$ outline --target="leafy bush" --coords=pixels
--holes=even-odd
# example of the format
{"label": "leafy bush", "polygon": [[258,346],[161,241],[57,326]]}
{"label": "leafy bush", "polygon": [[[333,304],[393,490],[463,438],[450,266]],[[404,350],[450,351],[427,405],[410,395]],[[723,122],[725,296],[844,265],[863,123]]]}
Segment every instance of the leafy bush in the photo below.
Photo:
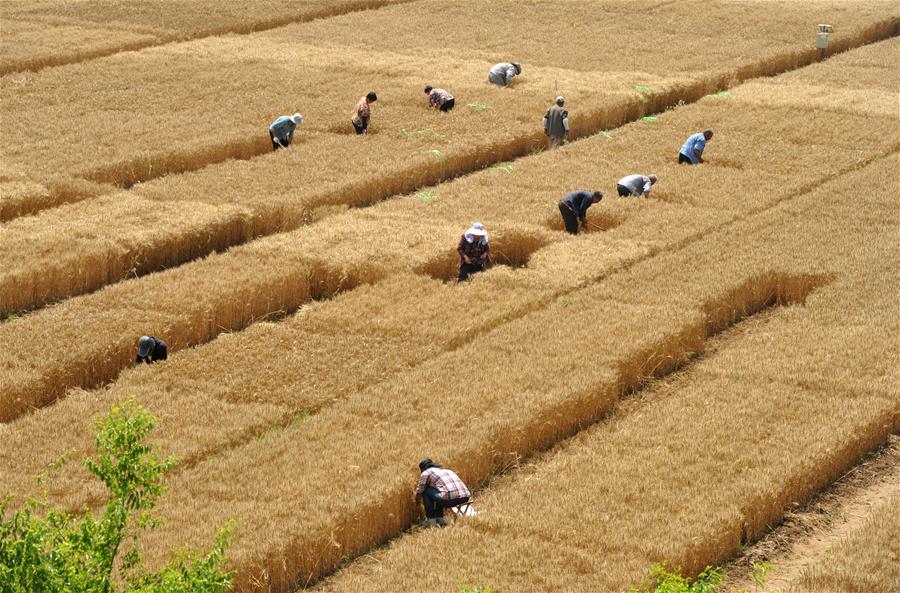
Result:
{"label": "leafy bush", "polygon": [[720,568],[706,567],[693,581],[689,578],[681,576],[676,572],[669,571],[664,562],[653,566],[650,571],[655,583],[652,589],[639,590],[634,588],[629,588],[628,593],[712,593],[718,590],[722,581],[722,572]]}
{"label": "leafy bush", "polygon": [[140,532],[158,525],[151,512],[163,490],[161,478],[175,463],[175,459],[158,460],[145,440],[155,425],[155,418],[131,400],[112,408],[111,412],[98,423],[95,440],[99,454],[97,460],[86,459],[86,467],[106,485],[109,495],[107,505],[99,517],[90,511],[77,517],[52,507],[46,502],[31,498],[13,512],[9,496],[0,505],[0,593],[112,593],[120,591],[132,593],[222,593],[229,590],[234,574],[224,570],[225,552],[231,527],[227,526],[221,530],[211,551],[204,555],[186,551],[178,554],[160,571],[150,572],[143,567],[137,544]]}

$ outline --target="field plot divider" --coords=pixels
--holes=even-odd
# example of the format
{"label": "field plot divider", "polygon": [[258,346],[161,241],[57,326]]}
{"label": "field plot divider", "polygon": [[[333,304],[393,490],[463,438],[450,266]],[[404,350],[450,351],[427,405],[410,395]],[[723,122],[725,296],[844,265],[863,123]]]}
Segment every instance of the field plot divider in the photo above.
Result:
{"label": "field plot divider", "polygon": [[376,9],[397,4],[411,3],[419,0],[359,0],[353,3],[340,5],[297,16],[287,16],[252,22],[246,24],[220,27],[186,35],[171,34],[161,36],[154,40],[125,43],[119,46],[80,52],[38,60],[34,60],[16,63],[0,64],[0,76],[24,72],[36,72],[46,68],[75,64],[127,52],[141,50],[176,43],[182,43],[210,37],[232,34],[237,35],[245,35],[278,28],[293,24],[340,16],[349,13]]}
{"label": "field plot divider", "polygon": [[[486,486],[490,481],[538,453],[559,445],[604,418],[620,399],[630,396],[698,360],[710,339],[756,314],[771,308],[803,303],[811,292],[827,283],[827,278],[786,274],[770,271],[747,280],[723,297],[698,305],[704,314],[699,322],[684,327],[650,348],[633,354],[622,363],[612,384],[599,387],[593,386],[530,418],[523,425],[496,429],[488,442],[471,449],[464,446],[446,461],[471,483]],[[266,566],[278,566],[291,556],[317,559],[314,566],[296,566],[291,573],[310,575],[293,586],[306,588],[345,565],[348,557],[356,558],[406,533],[415,522],[418,510],[413,506],[408,488],[400,488],[377,501],[360,507],[332,530],[333,541],[290,541],[268,552],[265,559],[258,559]],[[380,533],[353,529],[354,525],[370,520],[382,516]],[[290,584],[269,582],[272,591],[295,591]],[[239,574],[236,590],[258,590],[251,583],[243,582]]]}

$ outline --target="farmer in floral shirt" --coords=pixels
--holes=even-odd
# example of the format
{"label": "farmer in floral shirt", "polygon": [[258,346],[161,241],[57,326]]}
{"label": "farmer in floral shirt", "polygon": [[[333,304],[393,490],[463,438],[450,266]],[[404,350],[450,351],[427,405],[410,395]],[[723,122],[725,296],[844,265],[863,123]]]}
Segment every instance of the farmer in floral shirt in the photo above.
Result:
{"label": "farmer in floral shirt", "polygon": [[370,104],[378,100],[375,92],[370,92],[360,99],[351,120],[357,135],[365,134],[369,124],[371,112],[370,111]]}
{"label": "farmer in floral shirt", "polygon": [[455,105],[455,98],[444,89],[434,88],[430,85],[425,87],[424,91],[428,98],[428,107],[431,108],[438,109],[443,112],[447,112],[453,109]]}

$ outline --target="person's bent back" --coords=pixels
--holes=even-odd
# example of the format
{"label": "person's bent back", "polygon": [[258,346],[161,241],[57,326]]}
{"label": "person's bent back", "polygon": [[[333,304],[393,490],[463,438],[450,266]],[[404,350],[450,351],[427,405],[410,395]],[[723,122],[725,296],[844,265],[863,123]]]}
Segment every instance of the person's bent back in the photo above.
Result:
{"label": "person's bent back", "polygon": [[488,75],[489,82],[498,86],[505,87],[510,86],[515,76],[521,74],[521,66],[517,63],[498,63],[491,68]]}
{"label": "person's bent back", "polygon": [[453,507],[467,502],[472,494],[456,473],[435,463],[430,459],[425,459],[419,463],[420,476],[415,490],[416,502],[422,501],[426,515],[425,526],[444,525],[444,509]]}

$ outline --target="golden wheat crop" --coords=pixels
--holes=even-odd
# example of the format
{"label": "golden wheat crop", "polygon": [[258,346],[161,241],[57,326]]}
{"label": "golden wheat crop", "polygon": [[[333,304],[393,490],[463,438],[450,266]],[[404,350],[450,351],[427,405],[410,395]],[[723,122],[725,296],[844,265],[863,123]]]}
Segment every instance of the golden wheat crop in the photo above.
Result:
{"label": "golden wheat crop", "polygon": [[[545,106],[550,79],[572,85],[566,95],[585,110],[576,134],[584,136],[667,105],[679,93],[693,100],[731,80],[790,67],[814,55],[799,35],[812,15],[849,20],[850,6],[832,3],[788,8],[761,19],[761,32],[735,42],[721,34],[704,46],[722,60],[698,64],[655,50],[646,64],[654,95],[647,98],[631,87],[631,74],[598,72],[598,58],[571,41],[573,69],[560,64],[565,48],[537,53],[550,25],[598,36],[609,27],[593,14],[630,18],[615,2],[585,2],[528,26],[521,50],[536,61],[511,92],[465,81],[482,72],[492,50],[479,44],[473,60],[461,40],[440,53],[406,33],[434,20],[407,7],[296,25],[258,35],[193,41],[24,76],[24,90],[4,76],[2,93],[24,122],[3,121],[3,185],[14,190],[13,217],[53,203],[55,187],[80,187],[87,200],[0,226],[0,303],[41,302],[194,258],[262,234],[276,233],[210,257],[112,286],[0,324],[0,484],[21,494],[35,493],[29,477],[66,452],[77,460],[90,453],[89,426],[113,401],[131,394],[162,419],[154,443],[185,461],[170,479],[171,495],[160,510],[167,523],[146,542],[152,564],[172,545],[200,544],[227,518],[241,527],[229,553],[240,591],[290,591],[313,583],[394,536],[397,542],[322,584],[326,590],[453,590],[462,582],[516,590],[622,589],[643,579],[649,566],[663,559],[691,573],[729,557],[900,427],[897,232],[899,228],[896,40],[875,44],[793,73],[749,83],[579,142],[428,187],[416,186],[523,154],[536,139],[530,114]],[[137,123],[140,145],[122,143],[103,127],[113,112],[77,113],[71,155],[56,146],[16,146],[39,111],[28,100],[49,103],[70,84],[76,106],[118,75],[130,85],[151,74],[161,79],[144,98],[151,118]],[[417,518],[411,492],[417,460],[428,455],[451,466],[473,487],[482,516],[443,530],[403,533]],[[263,62],[291,74],[304,59],[311,61],[274,100],[283,102],[317,83],[310,97],[329,108],[288,153],[268,154],[257,121],[270,101]],[[493,110],[456,109],[454,125],[422,109],[418,88],[425,61],[446,68],[463,92],[491,93]],[[386,79],[405,91],[376,103],[376,132],[363,140],[344,134],[346,72],[362,63],[364,88]],[[499,265],[463,286],[453,283],[458,235],[476,218],[487,225]],[[554,203],[566,190],[601,188],[608,196],[587,215],[597,228],[576,238],[563,234]],[[62,467],[49,494],[72,510],[103,503],[80,464]],[[866,5],[836,39],[838,46],[884,36],[898,21],[880,5]],[[438,39],[509,35],[503,26],[474,25],[465,3],[444,3],[447,26]],[[678,167],[674,155],[686,135],[710,125],[717,130],[702,167]],[[671,44],[690,36],[683,5],[646,3],[646,23],[671,26]],[[163,336],[172,346],[168,362],[129,370],[137,335]],[[195,138],[214,89],[240,120],[207,138]],[[614,180],[636,170],[661,176],[650,199],[615,198]],[[715,3],[708,7],[716,29],[758,12],[749,4]],[[498,471],[557,444],[529,468],[496,481]],[[514,17],[524,24],[549,4],[536,2]],[[154,122],[168,101],[185,102],[185,109]],[[366,48],[370,28],[382,31],[382,48]],[[444,550],[425,571],[422,547]],[[772,49],[750,51],[766,34],[777,40]],[[128,88],[121,105],[136,106],[141,93]],[[633,45],[610,61],[625,69]],[[443,136],[401,134],[411,126]],[[333,52],[332,40],[344,38],[347,51]],[[485,9],[506,15],[506,2]]]}

